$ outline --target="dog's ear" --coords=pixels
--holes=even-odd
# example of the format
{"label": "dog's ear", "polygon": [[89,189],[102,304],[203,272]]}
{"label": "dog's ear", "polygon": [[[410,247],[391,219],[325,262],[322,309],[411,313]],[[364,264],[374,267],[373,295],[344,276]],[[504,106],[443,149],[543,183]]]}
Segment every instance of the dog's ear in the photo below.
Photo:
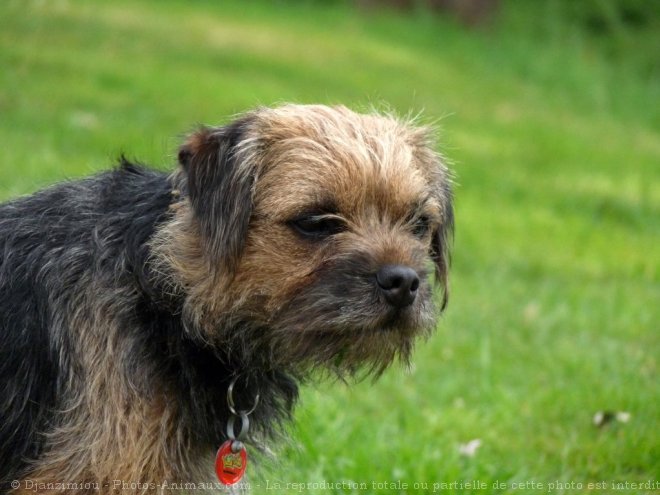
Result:
{"label": "dog's ear", "polygon": [[435,282],[440,285],[443,291],[441,310],[444,310],[447,304],[449,295],[449,284],[448,275],[451,258],[451,245],[453,241],[454,223],[453,196],[452,189],[451,174],[445,164],[441,155],[435,151],[436,146],[434,137],[436,133],[433,127],[419,126],[414,128],[411,134],[411,144],[413,148],[413,152],[429,184],[429,193],[436,201],[440,209],[440,220],[433,228],[430,254],[435,266]]}
{"label": "dog's ear", "polygon": [[186,177],[187,190],[195,218],[199,223],[201,234],[206,250],[215,262],[220,262],[227,271],[232,272],[236,269],[244,246],[252,211],[253,195],[256,172],[256,165],[240,158],[238,147],[243,138],[250,120],[246,117],[224,127],[214,128],[205,127],[190,135],[179,151],[178,158]]}
{"label": "dog's ear", "polygon": [[450,250],[453,239],[454,223],[453,198],[450,184],[446,174],[442,174],[443,177],[435,184],[435,190],[441,206],[441,222],[434,228],[432,240],[431,255],[435,265],[435,275],[437,283],[442,287],[443,292],[441,310],[444,310],[447,304],[449,295],[449,285],[448,274],[451,258],[451,254]]}

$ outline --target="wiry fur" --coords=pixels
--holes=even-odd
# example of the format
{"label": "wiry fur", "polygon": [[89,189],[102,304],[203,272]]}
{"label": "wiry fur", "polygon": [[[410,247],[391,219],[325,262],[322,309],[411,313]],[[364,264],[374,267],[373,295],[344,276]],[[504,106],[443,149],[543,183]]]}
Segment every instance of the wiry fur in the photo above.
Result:
{"label": "wiry fur", "polygon": [[[0,206],[0,436],[0,482],[26,478],[39,482],[86,480],[103,484],[118,480],[146,483],[167,480],[212,481],[213,450],[225,439],[227,385],[238,374],[237,403],[250,404],[258,390],[262,399],[252,418],[252,433],[266,439],[289,416],[297,395],[297,383],[317,367],[348,375],[364,370],[378,374],[398,356],[407,361],[415,337],[431,332],[436,318],[428,272],[433,264],[446,303],[449,236],[453,222],[448,174],[428,142],[428,132],[390,117],[356,114],[343,107],[289,105],[274,109],[259,109],[222,128],[204,128],[193,134],[179,151],[180,169],[170,176],[123,161],[117,169],[85,180],[64,184]],[[374,272],[387,263],[410,266],[420,274],[421,284],[414,305],[394,313],[385,305],[374,281]],[[305,240],[291,228],[291,220],[318,209],[342,219],[345,230],[321,241]],[[415,232],[419,217],[429,220],[430,232]]]}

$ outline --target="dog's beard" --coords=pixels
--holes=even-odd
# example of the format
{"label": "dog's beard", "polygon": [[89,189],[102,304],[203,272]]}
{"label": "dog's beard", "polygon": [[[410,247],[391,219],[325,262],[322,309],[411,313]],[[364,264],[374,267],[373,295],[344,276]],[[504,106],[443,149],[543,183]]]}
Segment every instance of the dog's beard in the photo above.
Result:
{"label": "dog's beard", "polygon": [[293,299],[271,322],[270,334],[274,344],[285,361],[297,362],[306,367],[323,367],[340,375],[361,373],[379,375],[397,358],[406,365],[409,361],[415,338],[421,335],[428,335],[433,327],[435,314],[428,285],[422,284],[414,305],[398,310],[393,309],[381,300],[375,288],[357,286],[363,284],[354,284],[351,289],[345,289],[343,294],[332,293],[324,283],[310,288]]}
{"label": "dog's beard", "polygon": [[247,368],[290,370],[298,374],[307,374],[313,370],[329,371],[339,376],[378,376],[397,359],[404,364],[408,364],[416,338],[429,335],[433,330],[437,316],[431,287],[424,276],[415,300],[410,306],[399,309],[394,308],[386,303],[368,272],[363,273],[350,264],[336,265],[320,274],[309,284],[291,295],[286,304],[271,314],[254,318],[265,304],[253,301],[227,318],[218,333],[218,346],[241,358]]}

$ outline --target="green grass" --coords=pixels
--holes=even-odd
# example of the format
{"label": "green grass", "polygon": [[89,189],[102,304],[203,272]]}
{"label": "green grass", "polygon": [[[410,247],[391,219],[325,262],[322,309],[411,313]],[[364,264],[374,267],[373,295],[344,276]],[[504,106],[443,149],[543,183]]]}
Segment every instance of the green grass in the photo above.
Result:
{"label": "green grass", "polygon": [[[456,236],[450,305],[434,337],[418,347],[411,372],[393,367],[379,382],[350,386],[324,382],[306,387],[291,436],[272,465],[262,466],[253,480],[254,493],[295,493],[294,488],[266,490],[266,484],[352,480],[367,483],[367,490],[307,488],[303,493],[428,493],[436,483],[478,479],[489,489],[450,487],[435,493],[542,493],[532,488],[513,489],[512,482],[540,482],[544,493],[611,493],[615,490],[588,490],[588,482],[646,481],[660,474],[660,393],[657,364],[660,312],[660,70],[657,59],[659,21],[656,16],[638,30],[618,28],[614,35],[592,34],[551,2],[507,3],[497,23],[478,32],[420,12],[407,16],[356,13],[340,3],[135,1],[97,2],[6,0],[0,6],[0,198],[28,193],[49,183],[103,169],[121,152],[169,169],[180,137],[197,122],[218,123],[256,105],[287,101],[343,103],[358,109],[385,104],[401,113],[421,111],[431,120],[441,118],[440,148],[452,159],[456,177]],[[631,421],[597,429],[590,419],[602,409],[631,412]],[[483,443],[473,458],[459,455],[458,445],[477,438]],[[408,488],[375,489],[371,483],[407,482]],[[554,489],[549,483],[584,483],[581,489]],[[636,489],[615,493],[646,493]]]}

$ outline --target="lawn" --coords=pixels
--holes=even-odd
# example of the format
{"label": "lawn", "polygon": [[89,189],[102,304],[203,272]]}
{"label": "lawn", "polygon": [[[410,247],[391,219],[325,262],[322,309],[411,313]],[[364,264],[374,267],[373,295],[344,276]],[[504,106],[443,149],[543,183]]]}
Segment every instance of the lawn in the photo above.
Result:
{"label": "lawn", "polygon": [[[341,2],[133,1],[96,2],[4,0],[0,12],[0,200],[28,193],[48,184],[107,168],[121,152],[166,169],[173,166],[178,141],[196,123],[221,123],[242,110],[285,101],[343,103],[356,109],[389,108],[402,114],[422,112],[422,119],[438,123],[440,149],[450,158],[456,177],[456,232],[450,304],[433,338],[418,347],[411,370],[393,367],[377,382],[352,385],[323,381],[306,386],[288,441],[276,447],[277,458],[262,465],[251,479],[254,493],[444,493],[659,493],[630,485],[656,479],[660,471],[660,392],[657,357],[660,346],[660,68],[657,57],[660,21],[656,15],[633,29],[617,23],[607,32],[589,32],[561,2],[506,2],[496,23],[474,30],[420,11],[407,15],[355,12]],[[594,414],[601,410],[630,413],[628,422],[612,421],[600,429],[592,423]],[[470,456],[460,452],[460,446],[478,438],[480,445]]]}

